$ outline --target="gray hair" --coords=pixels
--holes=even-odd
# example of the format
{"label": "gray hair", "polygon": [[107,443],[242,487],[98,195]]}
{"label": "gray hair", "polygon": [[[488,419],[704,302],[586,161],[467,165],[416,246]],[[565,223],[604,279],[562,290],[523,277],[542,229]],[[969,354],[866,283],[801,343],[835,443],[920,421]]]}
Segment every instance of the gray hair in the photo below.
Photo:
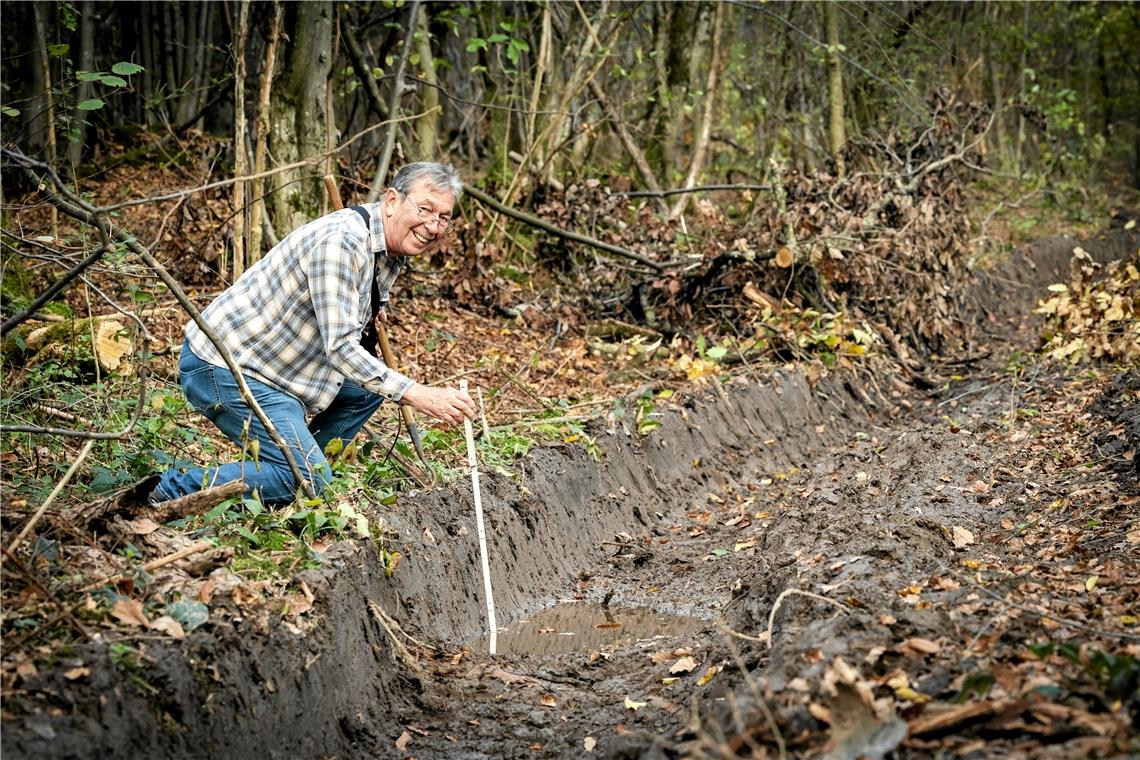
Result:
{"label": "gray hair", "polygon": [[403,166],[396,174],[390,187],[406,197],[414,185],[421,180],[425,180],[427,185],[437,190],[448,192],[452,194],[456,202],[459,200],[464,184],[457,171],[453,165],[434,162],[415,162]]}

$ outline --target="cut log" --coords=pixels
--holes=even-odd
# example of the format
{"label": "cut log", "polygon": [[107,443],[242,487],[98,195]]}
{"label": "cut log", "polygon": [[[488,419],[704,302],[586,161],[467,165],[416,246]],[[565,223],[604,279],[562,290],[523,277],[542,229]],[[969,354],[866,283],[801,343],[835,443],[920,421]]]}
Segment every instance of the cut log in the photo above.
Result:
{"label": "cut log", "polygon": [[132,373],[134,368],[128,360],[135,346],[129,331],[122,321],[114,317],[103,316],[54,322],[46,325],[29,324],[21,325],[4,338],[2,348],[5,363],[14,366],[32,367],[50,361],[89,371],[93,370],[96,362],[103,372],[116,372],[121,375]]}

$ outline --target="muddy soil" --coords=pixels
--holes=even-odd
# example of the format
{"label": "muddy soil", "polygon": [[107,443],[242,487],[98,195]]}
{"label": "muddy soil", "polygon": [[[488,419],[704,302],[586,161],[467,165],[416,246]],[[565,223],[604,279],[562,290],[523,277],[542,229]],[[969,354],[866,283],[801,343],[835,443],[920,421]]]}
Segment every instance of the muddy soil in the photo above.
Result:
{"label": "muddy soil", "polygon": [[[1069,701],[1065,728],[1017,713],[989,732],[984,722],[963,720],[945,732],[914,733],[915,719],[955,703],[994,646],[1070,636],[1105,641],[1073,619],[1052,620],[1005,598],[1031,575],[1011,573],[1003,586],[978,568],[1015,566],[1028,551],[1006,524],[1018,524],[1040,502],[1113,483],[1121,534],[1087,551],[1137,577],[1139,562],[1122,537],[1135,518],[1136,475],[1119,454],[1138,443],[1135,373],[1118,381],[1088,414],[1088,446],[1103,434],[1104,467],[1074,473],[1025,472],[1026,426],[1008,422],[1012,397],[1033,391],[1000,369],[1027,332],[1020,327],[1041,286],[1064,278],[1074,241],[1043,243],[970,293],[995,342],[989,357],[962,369],[962,378],[930,394],[879,373],[817,375],[787,368],[735,381],[662,411],[661,428],[641,438],[627,416],[597,423],[600,464],[578,446],[543,447],[519,463],[516,479],[483,472],[483,497],[498,625],[507,627],[554,606],[563,617],[535,627],[531,639],[558,642],[620,625],[629,608],[679,616],[687,621],[577,647],[554,643],[520,655],[505,635],[496,656],[486,653],[486,612],[469,482],[403,498],[387,514],[387,547],[403,555],[395,574],[386,575],[370,542],[340,542],[327,550],[325,568],[302,575],[314,607],[299,618],[233,593],[231,607],[183,641],[134,641],[142,658],[112,662],[105,641],[63,653],[5,702],[2,745],[5,758],[256,757],[418,758],[767,756],[1022,757],[1106,756],[1136,750],[1134,701],[1111,711]],[[1109,258],[1136,250],[1136,238],[1116,235],[1078,243],[1095,256]],[[854,695],[866,685],[895,693],[891,709],[873,714]],[[1041,375],[1033,388],[1063,390],[1065,378]],[[1134,647],[1126,631],[1107,640]]]}

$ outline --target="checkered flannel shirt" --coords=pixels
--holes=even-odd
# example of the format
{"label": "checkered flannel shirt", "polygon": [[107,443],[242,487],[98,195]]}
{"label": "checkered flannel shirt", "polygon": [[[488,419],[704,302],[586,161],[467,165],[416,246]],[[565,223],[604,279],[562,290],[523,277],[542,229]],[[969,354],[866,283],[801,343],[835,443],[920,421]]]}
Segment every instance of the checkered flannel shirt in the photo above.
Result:
{"label": "checkered flannel shirt", "polygon": [[[382,305],[387,302],[393,281],[403,268],[406,258],[387,255],[379,203],[364,205],[370,216],[370,229],[356,211],[347,208],[311,221],[290,234],[206,308],[203,317],[220,337],[246,374],[301,401],[311,415],[329,407],[346,377],[396,402],[414,382],[367,352],[360,344],[362,330],[371,314],[371,278],[375,277]],[[222,357],[193,321],[186,325],[186,335],[193,352],[208,363],[224,367]]]}

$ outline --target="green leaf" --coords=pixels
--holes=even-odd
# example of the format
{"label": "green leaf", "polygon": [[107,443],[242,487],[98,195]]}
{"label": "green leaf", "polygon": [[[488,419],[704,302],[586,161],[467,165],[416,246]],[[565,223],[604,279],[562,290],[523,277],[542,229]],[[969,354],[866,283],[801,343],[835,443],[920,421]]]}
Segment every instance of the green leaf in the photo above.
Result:
{"label": "green leaf", "polygon": [[64,43],[56,44],[48,45],[47,48],[49,55],[57,58],[66,55],[69,51],[71,45]]}
{"label": "green leaf", "polygon": [[0,106],[0,110],[5,116],[14,117],[19,116],[20,112],[18,110],[11,108],[7,106]]}
{"label": "green leaf", "polygon": [[81,101],[76,107],[79,111],[91,111],[100,109],[105,105],[104,101],[98,98]]}
{"label": "green leaf", "polygon": [[507,41],[510,38],[506,35],[501,33],[496,33],[491,35],[487,38],[487,42],[492,43],[499,43]]}
{"label": "green leaf", "polygon": [[81,71],[76,74],[77,80],[85,82],[98,81],[105,75],[101,72],[91,71]]}
{"label": "green leaf", "polygon": [[183,600],[166,605],[164,613],[180,623],[185,632],[189,632],[195,629],[207,621],[209,617],[209,609],[206,604],[195,600]]}
{"label": "green leaf", "polygon": [[107,86],[119,87],[123,87],[127,86],[127,81],[117,76],[104,74],[100,76],[100,81]]}
{"label": "green leaf", "polygon": [[724,358],[728,352],[725,347],[717,345],[710,348],[706,352],[708,357],[712,359],[717,360]]}
{"label": "green leaf", "polygon": [[130,62],[116,62],[111,68],[113,73],[124,76],[128,76],[145,71],[143,66]]}
{"label": "green leaf", "polygon": [[478,50],[487,48],[488,43],[485,39],[476,37],[471,39],[467,43],[466,48],[467,52],[474,52]]}
{"label": "green leaf", "polygon": [[722,548],[716,548],[711,550],[711,554],[716,555],[714,556],[720,557],[725,556],[729,554],[729,550]]}

